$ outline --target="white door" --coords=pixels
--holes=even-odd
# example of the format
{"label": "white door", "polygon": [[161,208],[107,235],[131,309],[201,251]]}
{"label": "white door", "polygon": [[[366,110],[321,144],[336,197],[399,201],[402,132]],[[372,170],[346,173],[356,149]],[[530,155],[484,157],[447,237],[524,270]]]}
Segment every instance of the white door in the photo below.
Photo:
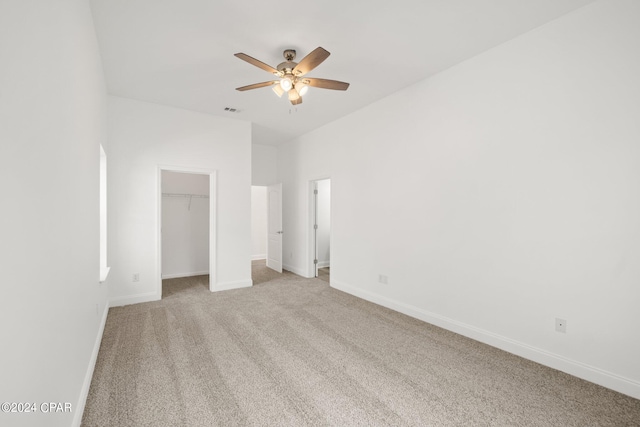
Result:
{"label": "white door", "polygon": [[281,199],[282,189],[282,184],[276,184],[268,187],[268,208],[267,212],[268,230],[267,253],[267,267],[281,273],[282,269],[282,203]]}

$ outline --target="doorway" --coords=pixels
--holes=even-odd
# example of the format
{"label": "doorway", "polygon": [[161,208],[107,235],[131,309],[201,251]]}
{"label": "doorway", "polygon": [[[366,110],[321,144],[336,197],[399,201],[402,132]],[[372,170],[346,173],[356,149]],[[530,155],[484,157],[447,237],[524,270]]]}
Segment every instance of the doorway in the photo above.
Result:
{"label": "doorway", "polygon": [[159,216],[158,220],[159,270],[158,295],[162,298],[195,287],[203,287],[214,292],[216,283],[215,276],[215,230],[216,172],[196,169],[161,166],[159,170]]}
{"label": "doorway", "polygon": [[328,178],[313,181],[311,182],[312,196],[312,224],[311,229],[312,235],[313,249],[312,253],[313,257],[312,261],[313,265],[314,277],[318,278],[330,283],[331,256],[331,180]]}
{"label": "doorway", "polygon": [[251,205],[252,231],[252,282],[254,286],[282,277],[282,254],[281,205],[281,184],[269,186],[251,186],[252,201]]}

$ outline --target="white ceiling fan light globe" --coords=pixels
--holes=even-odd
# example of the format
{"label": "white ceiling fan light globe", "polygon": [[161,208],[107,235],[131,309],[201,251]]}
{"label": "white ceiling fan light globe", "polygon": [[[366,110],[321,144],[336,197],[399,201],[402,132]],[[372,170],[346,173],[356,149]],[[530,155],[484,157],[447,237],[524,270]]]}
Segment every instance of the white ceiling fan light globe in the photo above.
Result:
{"label": "white ceiling fan light globe", "polygon": [[291,89],[293,85],[291,80],[289,76],[284,76],[280,81],[280,85],[282,89],[286,92],[287,92]]}
{"label": "white ceiling fan light globe", "polygon": [[275,84],[272,89],[276,95],[281,98],[285,91],[282,89],[281,84]]}
{"label": "white ceiling fan light globe", "polygon": [[300,96],[304,96],[308,91],[308,85],[307,85],[303,83],[296,83],[295,87]]}
{"label": "white ceiling fan light globe", "polygon": [[288,91],[288,97],[290,101],[295,101],[299,99],[300,97],[300,95],[297,90],[296,90],[292,88],[292,89]]}

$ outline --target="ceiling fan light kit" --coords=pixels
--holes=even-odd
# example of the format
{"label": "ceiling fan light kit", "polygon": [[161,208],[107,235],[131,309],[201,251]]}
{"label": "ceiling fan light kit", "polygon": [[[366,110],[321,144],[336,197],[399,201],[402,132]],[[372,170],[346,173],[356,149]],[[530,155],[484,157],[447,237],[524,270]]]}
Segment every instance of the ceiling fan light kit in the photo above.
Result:
{"label": "ceiling fan light kit", "polygon": [[293,84],[291,76],[287,75],[285,75],[285,76],[281,78],[279,83],[281,87],[284,91],[290,91],[293,86]]}
{"label": "ceiling fan light kit", "polygon": [[308,91],[308,85],[301,81],[300,81],[296,83],[295,87],[298,92],[300,96],[304,96]]}
{"label": "ceiling fan light kit", "polygon": [[274,85],[273,86],[273,90],[276,94],[276,95],[281,98],[285,91],[284,90],[279,83]]}
{"label": "ceiling fan light kit", "polygon": [[323,62],[329,55],[331,54],[320,46],[302,59],[299,63],[294,62],[296,55],[296,51],[292,49],[287,49],[282,53],[286,61],[281,63],[275,68],[243,53],[237,53],[235,56],[255,66],[271,73],[279,79],[236,88],[239,91],[245,91],[270,86],[279,98],[286,92],[288,94],[288,98],[292,105],[297,105],[302,103],[302,98],[307,92],[309,86],[325,89],[340,90],[344,91],[349,87],[349,83],[332,80],[315,78],[303,77],[305,75]]}

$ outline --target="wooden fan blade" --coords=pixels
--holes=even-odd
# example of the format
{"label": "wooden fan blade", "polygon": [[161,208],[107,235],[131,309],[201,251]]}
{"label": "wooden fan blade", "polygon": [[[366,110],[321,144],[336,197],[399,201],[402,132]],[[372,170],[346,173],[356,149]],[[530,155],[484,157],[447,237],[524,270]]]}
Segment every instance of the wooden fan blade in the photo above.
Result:
{"label": "wooden fan blade", "polygon": [[315,87],[326,89],[339,90],[347,90],[349,86],[349,83],[342,82],[333,80],[316,78],[305,78],[301,80],[310,86]]}
{"label": "wooden fan blade", "polygon": [[260,61],[254,58],[243,53],[237,53],[233,56],[235,56],[257,67],[269,72],[273,74],[277,74],[278,70],[272,67],[267,64]]}
{"label": "wooden fan blade", "polygon": [[271,81],[258,83],[236,88],[236,90],[241,91],[243,91],[255,89],[268,86],[271,86],[275,84],[278,84],[280,82],[277,80],[275,81]]}
{"label": "wooden fan blade", "polygon": [[302,103],[302,97],[298,97],[297,99],[293,100],[290,101],[292,105],[297,105]]}
{"label": "wooden fan blade", "polygon": [[293,74],[297,76],[301,76],[308,73],[322,63],[322,62],[331,54],[320,46],[303,58],[296,66],[293,70]]}

